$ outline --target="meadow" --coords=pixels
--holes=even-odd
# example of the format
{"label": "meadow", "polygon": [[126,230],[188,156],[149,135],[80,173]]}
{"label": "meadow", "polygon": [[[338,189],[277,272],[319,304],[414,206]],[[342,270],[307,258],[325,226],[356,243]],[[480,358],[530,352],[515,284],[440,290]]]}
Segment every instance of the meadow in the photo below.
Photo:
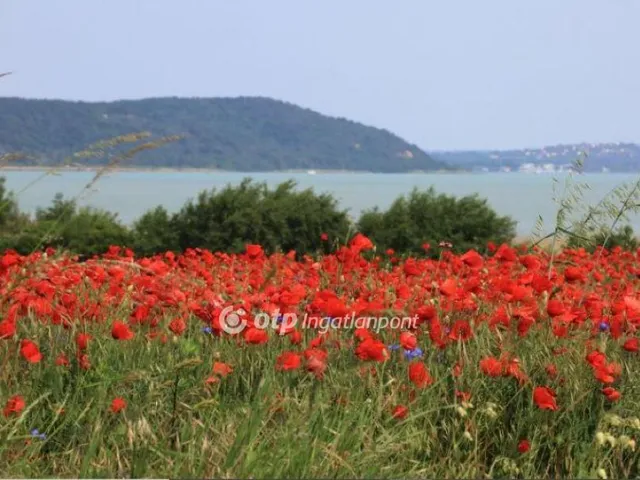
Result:
{"label": "meadow", "polygon": [[[0,259],[0,409],[0,474],[4,477],[43,477],[420,478],[534,478],[556,476],[579,478],[631,478],[639,475],[640,385],[637,326],[640,322],[639,251],[563,249],[560,253],[490,244],[488,254],[443,252],[439,258],[396,257],[394,251],[380,251],[360,233],[333,253],[299,258],[291,254],[266,254],[259,245],[248,245],[244,253],[228,254],[196,249],[141,258],[120,247],[86,261],[52,249],[23,256],[8,250]],[[374,330],[340,325],[320,333],[312,319],[342,318],[350,313],[370,317],[414,316],[415,328]],[[258,312],[274,317],[294,313],[312,320],[303,327],[283,322],[263,328],[252,320]],[[226,334],[221,313],[230,307],[243,319],[245,327],[240,333]]]}

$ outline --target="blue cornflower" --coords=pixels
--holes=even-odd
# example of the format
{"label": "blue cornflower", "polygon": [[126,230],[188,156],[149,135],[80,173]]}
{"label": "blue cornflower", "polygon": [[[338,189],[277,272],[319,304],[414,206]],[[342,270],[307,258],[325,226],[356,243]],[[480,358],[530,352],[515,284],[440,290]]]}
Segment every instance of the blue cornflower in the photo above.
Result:
{"label": "blue cornflower", "polygon": [[213,331],[211,327],[209,326],[207,326],[202,328],[202,332],[207,334],[211,334]]}
{"label": "blue cornflower", "polygon": [[423,350],[418,347],[414,348],[416,349],[410,350],[406,350],[404,351],[404,355],[407,360],[412,360],[416,358],[421,358],[423,355]]}
{"label": "blue cornflower", "polygon": [[396,351],[400,349],[400,345],[388,345],[388,349],[391,351]]}
{"label": "blue cornflower", "polygon": [[33,429],[31,432],[31,436],[34,437],[36,437],[42,440],[46,440],[46,434],[42,433],[40,433],[38,429]]}
{"label": "blue cornflower", "polygon": [[609,330],[609,324],[606,322],[602,322],[599,324],[599,328],[601,332],[605,332],[605,331]]}
{"label": "blue cornflower", "polygon": [[284,316],[281,314],[279,314],[276,318],[276,323],[277,325],[281,325],[284,319]]}

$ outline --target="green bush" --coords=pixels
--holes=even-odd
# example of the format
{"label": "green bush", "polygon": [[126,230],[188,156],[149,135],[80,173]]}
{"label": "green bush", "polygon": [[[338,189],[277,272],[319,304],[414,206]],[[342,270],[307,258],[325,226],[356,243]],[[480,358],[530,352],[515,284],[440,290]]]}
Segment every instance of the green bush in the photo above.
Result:
{"label": "green bush", "polygon": [[434,188],[430,187],[427,191],[414,190],[408,195],[397,198],[388,210],[383,212],[376,208],[363,213],[358,223],[359,231],[371,238],[377,246],[378,250],[392,248],[399,254],[424,254],[423,245],[427,242],[432,248],[427,252],[435,257],[440,251],[439,244],[444,241],[453,245],[452,251],[461,253],[472,248],[484,253],[489,242],[499,243],[512,241],[516,234],[516,222],[508,217],[499,216],[484,200],[475,195],[458,198],[444,194],[437,194]]}
{"label": "green bush", "polygon": [[149,256],[162,252],[171,251],[179,251],[178,234],[174,227],[171,215],[167,211],[164,207],[160,206],[146,212],[134,223],[132,231],[132,247],[136,255]]}
{"label": "green bush", "polygon": [[35,221],[25,224],[21,230],[2,236],[0,243],[2,249],[11,248],[23,254],[28,254],[35,250],[47,247],[66,249],[78,254],[89,256],[106,252],[110,245],[128,246],[131,242],[131,235],[128,229],[117,221],[117,215],[106,211],[85,207],[78,209],[75,200],[65,200],[61,194],[57,194],[49,207],[45,209],[39,208],[36,212]]}
{"label": "green bush", "polygon": [[5,184],[6,180],[4,177],[0,177],[0,236],[10,235],[20,231],[31,222],[30,221],[29,217],[19,211],[17,202],[13,193],[6,190]]}
{"label": "green bush", "polygon": [[[247,243],[259,243],[268,252],[297,250],[301,254],[327,249],[330,241],[344,240],[350,230],[350,222],[345,211],[338,210],[336,199],[327,194],[316,194],[310,189],[298,192],[293,181],[285,182],[270,190],[265,183],[255,183],[246,178],[238,187],[228,186],[219,191],[214,190],[201,192],[196,201],[190,201],[171,219],[172,231],[176,232],[179,248],[199,247],[217,251],[238,252],[243,251]],[[320,239],[323,233],[327,234],[329,242]]]}

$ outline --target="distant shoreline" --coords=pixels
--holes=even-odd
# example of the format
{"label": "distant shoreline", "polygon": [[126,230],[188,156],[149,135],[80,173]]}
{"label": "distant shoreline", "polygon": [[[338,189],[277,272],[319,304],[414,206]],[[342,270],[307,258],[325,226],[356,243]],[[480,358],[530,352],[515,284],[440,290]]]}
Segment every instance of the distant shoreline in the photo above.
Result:
{"label": "distant shoreline", "polygon": [[[277,170],[249,172],[234,170],[227,170],[208,168],[198,168],[190,167],[182,168],[160,167],[115,167],[107,170],[108,173],[122,173],[126,172],[137,173],[218,173],[225,174],[229,173],[250,174],[306,174],[310,175],[335,174],[419,174],[423,175],[428,174],[448,174],[471,173],[471,172],[458,170],[452,171],[443,170],[433,171],[382,172],[377,172],[354,170],[336,170],[302,169]],[[64,172],[97,172],[105,168],[102,166],[68,166],[64,167],[52,166],[48,167],[44,166],[2,166],[0,169],[0,176],[3,171],[11,171],[18,172],[22,171],[45,172],[51,171]]]}

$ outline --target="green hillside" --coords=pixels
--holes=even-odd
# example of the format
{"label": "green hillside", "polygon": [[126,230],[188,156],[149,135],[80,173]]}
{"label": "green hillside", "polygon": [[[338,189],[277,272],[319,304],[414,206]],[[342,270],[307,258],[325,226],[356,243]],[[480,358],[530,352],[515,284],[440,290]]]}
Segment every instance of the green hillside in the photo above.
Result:
{"label": "green hillside", "polygon": [[[403,172],[416,170],[433,171],[447,168],[446,164],[435,160],[417,147],[389,132],[340,118],[333,118],[288,103],[260,97],[234,98],[163,98],[97,103],[11,98],[0,98],[0,154],[17,151],[36,156],[39,163],[48,165],[58,163],[67,156],[99,140],[133,132],[148,131],[155,136],[182,134],[186,137],[177,143],[138,155],[129,166],[180,168],[211,168],[240,171],[265,171],[299,169],[370,171],[375,172]],[[87,160],[98,163],[106,160]]]}

